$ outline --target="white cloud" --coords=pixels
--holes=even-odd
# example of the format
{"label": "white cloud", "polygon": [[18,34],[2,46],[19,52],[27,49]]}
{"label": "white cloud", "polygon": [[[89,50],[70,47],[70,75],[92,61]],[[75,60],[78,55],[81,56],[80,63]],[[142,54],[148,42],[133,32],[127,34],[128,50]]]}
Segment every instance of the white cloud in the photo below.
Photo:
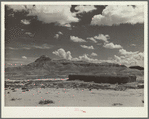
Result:
{"label": "white cloud", "polygon": [[33,5],[25,5],[27,6],[21,5],[10,5],[8,6],[14,10],[14,11],[29,10],[29,12],[28,16],[37,16],[38,20],[43,22],[46,23],[58,23],[56,24],[64,26],[67,25],[67,27],[69,27],[71,22],[78,22],[79,20],[76,16],[76,14],[70,12],[72,11],[70,11],[71,5],[63,5],[65,6],[59,5],[37,5],[33,7]]}
{"label": "white cloud", "polygon": [[136,44],[132,44],[129,46],[136,46]]}
{"label": "white cloud", "polygon": [[18,50],[19,48],[8,47],[8,49],[13,50]]}
{"label": "white cloud", "polygon": [[133,55],[139,53],[138,51],[134,52],[129,51],[131,52],[124,50],[126,49],[120,49],[119,52],[121,55]]}
{"label": "white cloud", "polygon": [[63,35],[63,33],[59,31],[57,34],[55,34],[54,38],[58,39],[60,35]]}
{"label": "white cloud", "polygon": [[73,22],[78,22],[78,18],[75,17],[75,14],[71,13],[70,9],[71,7],[71,5],[60,6],[56,5],[57,6],[51,5],[52,6],[46,5],[48,6],[44,5],[46,6],[40,5],[36,5],[36,6],[32,12],[29,12],[31,13],[27,16],[32,16],[33,14],[33,16],[37,15],[38,19],[38,20],[42,21],[46,23],[54,23],[56,22],[61,25],[65,25],[70,23]]}
{"label": "white cloud", "polygon": [[35,32],[33,35],[31,32],[25,32],[25,34],[31,36],[29,37],[34,37],[35,36]]}
{"label": "white cloud", "polygon": [[62,48],[58,49],[57,51],[51,52],[54,54],[60,57],[65,59],[70,60],[72,59],[71,52],[70,51],[64,52],[66,51]]}
{"label": "white cloud", "polygon": [[44,44],[40,45],[31,45],[23,46],[23,45],[18,48],[8,47],[8,49],[15,50],[22,50],[23,49],[28,50],[36,48],[37,49],[49,49],[53,47],[52,45]]}
{"label": "white cloud", "polygon": [[30,32],[25,32],[25,34],[29,35],[33,34]]}
{"label": "white cloud", "polygon": [[53,46],[51,46],[47,44],[43,44],[39,46],[38,45],[34,45],[31,47],[38,49],[49,49]]}
{"label": "white cloud", "polygon": [[54,38],[58,39],[59,38],[59,34],[55,34]]}
{"label": "white cloud", "polygon": [[109,38],[109,35],[107,35],[99,34],[98,36],[94,36],[94,39],[101,40],[107,43]]}
{"label": "white cloud", "polygon": [[80,45],[82,48],[90,49],[94,49],[94,47],[92,46]]}
{"label": "white cloud", "polygon": [[115,44],[111,43],[107,43],[106,45],[106,42],[103,46],[103,47],[111,49],[119,49],[123,47],[120,45]]}
{"label": "white cloud", "polygon": [[94,42],[95,43],[97,43],[97,41],[92,37],[90,37],[86,38]]}
{"label": "white cloud", "polygon": [[9,7],[13,9],[15,12],[18,11],[26,10],[25,6],[23,5],[9,5]]}
{"label": "white cloud", "polygon": [[112,5],[107,6],[104,10],[103,9],[102,15],[95,15],[92,19],[91,24],[94,25],[108,25],[110,26],[114,24],[118,25],[122,23],[132,23],[130,24],[143,23],[144,21],[144,6],[142,5],[137,5],[135,8],[131,6],[123,5],[116,6]]}
{"label": "white cloud", "polygon": [[98,62],[98,59],[89,58],[87,55],[87,54],[82,55],[84,56],[79,56],[79,60],[83,61],[92,62],[93,63],[94,62]]}
{"label": "white cloud", "polygon": [[135,65],[144,66],[144,52],[140,52],[136,51],[138,52],[133,52],[129,51],[129,52],[124,49],[120,49],[119,52],[121,55],[122,56],[119,56],[115,55],[114,57],[114,61],[120,64],[123,64],[129,66]]}
{"label": "white cloud", "polygon": [[93,52],[92,51],[91,56],[97,56],[97,54]]}
{"label": "white cloud", "polygon": [[92,5],[93,6],[89,5],[84,6],[82,5],[78,5],[80,6],[76,6],[75,9],[75,10],[79,10],[78,11],[77,13],[90,12],[97,9],[97,8]]}
{"label": "white cloud", "polygon": [[21,48],[20,49],[30,50],[32,48],[28,47],[23,47]]}
{"label": "white cloud", "polygon": [[[81,56],[74,58],[71,56],[71,52],[70,51],[66,51],[62,48],[58,49],[57,51],[51,52],[54,54],[64,59],[75,61],[84,61],[94,63],[108,62],[111,63],[115,62],[117,60],[113,61],[115,60],[100,60],[92,58],[90,58],[88,54],[84,54]],[[95,53],[91,53],[94,54],[95,57]]]}
{"label": "white cloud", "polygon": [[77,57],[79,58],[74,58],[71,56],[71,52],[69,51],[66,52],[63,48],[58,49],[57,51],[51,52],[54,54],[60,57],[68,60],[77,61],[85,61],[95,63],[99,62],[98,61],[98,59],[89,58],[88,56],[90,56],[88,54],[84,54],[84,55]]}
{"label": "white cloud", "polygon": [[98,63],[100,61],[97,59],[90,58],[89,59],[88,54],[83,54],[85,55],[80,56],[77,58],[72,58],[72,61],[84,61],[94,63]]}
{"label": "white cloud", "polygon": [[23,59],[27,59],[27,57],[26,56],[22,56]]}
{"label": "white cloud", "polygon": [[70,36],[70,40],[72,40],[74,42],[86,42],[84,39],[73,36]]}
{"label": "white cloud", "polygon": [[30,21],[25,19],[21,20],[21,24],[22,23],[26,25],[30,24]]}
{"label": "white cloud", "polygon": [[63,33],[59,31],[58,34],[63,35]]}

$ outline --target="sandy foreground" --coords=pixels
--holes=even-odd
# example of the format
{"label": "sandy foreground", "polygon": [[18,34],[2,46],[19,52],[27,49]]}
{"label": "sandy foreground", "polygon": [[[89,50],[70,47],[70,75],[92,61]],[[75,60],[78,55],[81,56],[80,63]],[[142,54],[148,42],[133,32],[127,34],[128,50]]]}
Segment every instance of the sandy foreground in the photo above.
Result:
{"label": "sandy foreground", "polygon": [[143,107],[144,105],[144,88],[137,88],[138,83],[137,82],[125,84],[124,85],[112,84],[100,84],[78,81],[67,81],[63,80],[65,81],[50,82],[46,81],[40,81],[42,82],[36,81],[26,81],[14,83],[6,82],[5,89],[5,106],[25,106],[50,107],[65,107],[69,106],[72,107],[76,106],[89,107],[111,107],[115,106],[128,107]]}

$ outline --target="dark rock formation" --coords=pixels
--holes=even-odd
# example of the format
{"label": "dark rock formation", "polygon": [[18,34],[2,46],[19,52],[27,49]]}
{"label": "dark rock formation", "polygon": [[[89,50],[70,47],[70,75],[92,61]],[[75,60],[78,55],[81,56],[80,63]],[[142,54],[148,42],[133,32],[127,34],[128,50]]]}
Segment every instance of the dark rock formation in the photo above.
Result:
{"label": "dark rock formation", "polygon": [[133,69],[144,70],[144,67],[136,66],[131,66],[128,68]]}
{"label": "dark rock formation", "polygon": [[112,83],[110,84],[120,83],[118,84],[122,83],[135,82],[136,80],[136,76],[119,76],[105,75],[93,76],[95,75],[69,75],[69,80],[82,80],[86,82],[89,82],[94,81],[96,83]]}

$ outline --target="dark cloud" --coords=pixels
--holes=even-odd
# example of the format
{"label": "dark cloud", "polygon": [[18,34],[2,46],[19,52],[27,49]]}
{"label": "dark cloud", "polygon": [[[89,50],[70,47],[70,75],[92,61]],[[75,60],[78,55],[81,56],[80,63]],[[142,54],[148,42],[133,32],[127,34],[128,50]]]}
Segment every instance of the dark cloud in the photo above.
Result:
{"label": "dark cloud", "polygon": [[[90,24],[93,16],[98,14],[102,14],[102,12],[106,7],[106,5],[96,5],[93,7],[98,8],[89,12],[78,13],[76,16],[77,16],[77,19],[78,17],[80,21],[76,23],[72,23],[77,26],[83,25]],[[73,6],[73,10],[72,11],[74,12],[76,6]],[[78,12],[77,10],[76,12]]]}
{"label": "dark cloud", "polygon": [[70,11],[73,13],[74,12],[78,12],[80,10],[76,10],[75,7],[79,5],[71,5],[71,7]]}

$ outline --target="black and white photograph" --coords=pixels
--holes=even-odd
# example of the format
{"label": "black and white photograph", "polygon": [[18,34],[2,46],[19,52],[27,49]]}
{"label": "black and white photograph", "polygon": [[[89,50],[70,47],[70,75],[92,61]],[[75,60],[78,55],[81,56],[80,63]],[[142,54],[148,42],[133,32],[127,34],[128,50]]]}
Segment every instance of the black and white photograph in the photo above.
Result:
{"label": "black and white photograph", "polygon": [[[147,109],[146,107],[148,103],[147,96],[147,69],[148,65],[147,60],[148,55],[147,54],[148,47],[147,36],[147,2],[138,2],[133,3],[127,2],[114,3],[110,2],[105,3],[99,2],[38,2],[3,2],[2,12],[2,32],[1,47],[3,55],[1,55],[1,68],[3,72],[1,83],[3,92],[2,94],[4,108],[11,108],[12,112],[6,114],[9,118],[13,112],[13,107],[18,109],[45,109],[51,111],[51,109],[62,110],[68,110],[73,107],[73,113],[80,113],[84,115],[91,112],[87,111],[96,108],[98,114],[99,109],[105,108],[115,109],[128,108],[128,110],[132,108],[138,108]],[[14,110],[16,117],[21,115]],[[65,111],[65,115],[73,116]]]}

